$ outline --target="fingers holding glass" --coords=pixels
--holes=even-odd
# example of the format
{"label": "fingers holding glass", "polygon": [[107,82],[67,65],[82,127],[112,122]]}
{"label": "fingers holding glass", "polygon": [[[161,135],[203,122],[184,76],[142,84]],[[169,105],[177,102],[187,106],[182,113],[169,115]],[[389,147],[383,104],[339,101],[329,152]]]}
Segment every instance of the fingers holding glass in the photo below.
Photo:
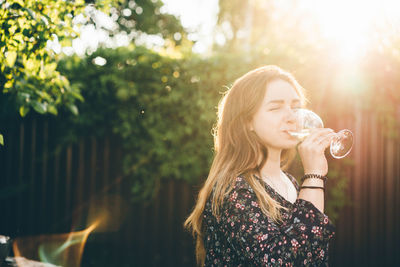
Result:
{"label": "fingers holding glass", "polygon": [[[297,138],[300,142],[304,141],[306,137],[310,135],[312,129],[320,128],[324,127],[322,120],[317,114],[309,110],[305,109],[297,109],[294,111],[295,121],[295,130],[289,132],[293,137]],[[342,158],[346,156],[351,151],[353,143],[353,135],[351,131],[346,129],[339,132],[332,139],[330,143],[330,151],[331,155],[335,158]]]}

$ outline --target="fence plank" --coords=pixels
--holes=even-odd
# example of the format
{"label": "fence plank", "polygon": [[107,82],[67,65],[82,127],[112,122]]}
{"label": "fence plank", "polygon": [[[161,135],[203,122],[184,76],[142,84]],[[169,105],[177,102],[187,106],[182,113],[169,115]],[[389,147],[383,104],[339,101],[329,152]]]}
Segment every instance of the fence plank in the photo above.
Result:
{"label": "fence plank", "polygon": [[85,182],[84,184],[85,178],[85,145],[84,140],[80,140],[78,146],[78,163],[77,178],[77,182],[79,185],[77,189],[76,199],[77,205],[76,203],[77,209],[80,209],[80,205],[84,202]]}
{"label": "fence plank", "polygon": [[[24,155],[25,133],[25,125],[22,123],[20,123],[19,132],[19,150],[18,171],[17,178],[19,187],[24,185],[23,177],[24,171]],[[24,192],[20,192],[18,195],[18,201],[17,199],[18,204],[17,209],[18,207],[17,214],[17,223],[16,221],[17,228],[16,226],[17,230],[21,228],[23,220],[23,204]]]}
{"label": "fence plank", "polygon": [[36,143],[37,127],[37,123],[36,118],[32,120],[30,139],[30,151],[29,156],[30,154],[29,161],[29,178],[26,180],[30,182],[28,186],[29,190],[28,209],[26,212],[26,214],[28,218],[28,230],[29,232],[33,232],[36,227],[36,219],[37,217],[34,212],[35,210],[35,171],[36,149]]}
{"label": "fence plank", "polygon": [[[360,205],[363,201],[360,189],[364,187],[366,181],[366,177],[363,170],[362,166],[362,162],[365,162],[364,158],[365,154],[366,156],[365,149],[361,144],[363,144],[365,138],[363,128],[365,121],[364,117],[360,109],[356,109],[355,114],[356,114],[355,135],[355,144],[354,148],[355,160],[355,172],[353,178],[351,182],[352,187],[351,198],[354,204],[353,208],[349,213],[353,213],[353,217],[352,233],[353,239],[351,243],[356,244],[362,242],[360,237],[363,230],[360,226],[362,219],[360,211]],[[356,262],[358,261],[358,257],[357,253],[353,253],[353,261]],[[341,262],[343,263],[347,260],[345,259]]]}
{"label": "fence plank", "polygon": [[59,192],[59,186],[60,158],[60,153],[56,152],[54,156],[54,163],[53,178],[52,176],[53,182],[53,190],[50,190],[53,192],[52,197],[53,203],[52,201],[53,206],[52,209],[53,213],[52,220],[53,232],[57,232],[57,225],[59,220],[59,216],[60,210],[59,212],[60,207],[59,203],[60,199]]}
{"label": "fence plank", "polygon": [[47,211],[47,206],[46,201],[47,203],[48,199],[46,195],[48,186],[48,170],[47,172],[48,166],[48,157],[49,159],[48,151],[49,141],[48,143],[49,135],[49,124],[47,119],[43,123],[43,141],[42,143],[43,147],[42,154],[41,175],[41,179],[37,179],[41,181],[41,185],[40,204],[40,212],[39,210],[40,223],[41,227],[40,228],[40,232],[44,232],[46,224],[45,220]]}
{"label": "fence plank", "polygon": [[384,206],[385,210],[385,222],[386,236],[384,236],[387,242],[385,242],[384,251],[385,252],[384,259],[386,260],[385,265],[389,266],[392,265],[390,254],[394,252],[392,249],[393,243],[393,232],[394,234],[393,219],[394,219],[393,215],[396,211],[394,209],[394,193],[393,189],[395,184],[394,181],[394,145],[395,145],[393,140],[387,140],[385,150],[386,151],[385,162],[385,175],[384,179],[385,185],[385,202]]}
{"label": "fence plank", "polygon": [[71,197],[72,169],[72,147],[73,146],[69,145],[66,150],[66,171],[65,169],[66,174],[64,187],[65,189],[65,209],[67,213],[70,212],[71,208]]}

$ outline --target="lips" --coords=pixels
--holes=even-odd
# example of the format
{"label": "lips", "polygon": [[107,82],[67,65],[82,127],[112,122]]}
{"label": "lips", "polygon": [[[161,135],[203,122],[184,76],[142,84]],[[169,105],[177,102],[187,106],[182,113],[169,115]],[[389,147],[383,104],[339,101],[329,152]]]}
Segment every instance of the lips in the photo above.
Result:
{"label": "lips", "polygon": [[281,132],[285,133],[285,135],[286,135],[292,139],[297,139],[295,137],[290,134],[289,135],[289,130],[285,130]]}
{"label": "lips", "polygon": [[289,132],[294,132],[296,130],[285,130],[281,131],[289,134]]}

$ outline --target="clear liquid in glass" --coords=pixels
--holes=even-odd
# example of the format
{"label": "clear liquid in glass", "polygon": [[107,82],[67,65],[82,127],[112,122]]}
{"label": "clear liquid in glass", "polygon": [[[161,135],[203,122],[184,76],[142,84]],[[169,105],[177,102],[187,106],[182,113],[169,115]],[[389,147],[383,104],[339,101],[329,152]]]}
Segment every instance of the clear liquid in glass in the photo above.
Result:
{"label": "clear liquid in glass", "polygon": [[300,142],[304,141],[305,138],[310,134],[311,130],[309,129],[303,129],[299,131],[289,131],[288,133],[292,136],[299,140]]}

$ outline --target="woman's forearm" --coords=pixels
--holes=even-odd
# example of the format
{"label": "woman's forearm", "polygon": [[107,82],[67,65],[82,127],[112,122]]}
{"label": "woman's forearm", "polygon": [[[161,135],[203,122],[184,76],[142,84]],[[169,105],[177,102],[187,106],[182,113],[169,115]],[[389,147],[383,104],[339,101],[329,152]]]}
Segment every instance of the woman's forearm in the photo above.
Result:
{"label": "woman's forearm", "polygon": [[[314,188],[304,188],[300,190],[298,198],[306,200],[310,202],[319,210],[323,213],[324,213],[324,192],[322,189]],[[324,187],[324,181],[320,179],[305,179],[302,185],[303,186],[313,186]]]}

